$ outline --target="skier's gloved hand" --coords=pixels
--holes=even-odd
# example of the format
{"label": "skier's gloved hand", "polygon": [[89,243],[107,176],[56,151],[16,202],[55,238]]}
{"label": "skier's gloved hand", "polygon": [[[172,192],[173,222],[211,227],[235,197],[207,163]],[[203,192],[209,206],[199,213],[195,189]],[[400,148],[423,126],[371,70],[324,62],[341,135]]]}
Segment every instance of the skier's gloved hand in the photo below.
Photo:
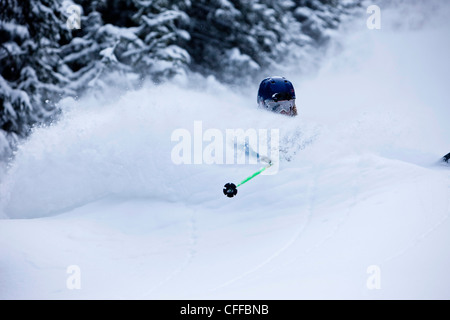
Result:
{"label": "skier's gloved hand", "polygon": [[449,163],[450,165],[450,153],[448,154],[442,158],[443,161]]}

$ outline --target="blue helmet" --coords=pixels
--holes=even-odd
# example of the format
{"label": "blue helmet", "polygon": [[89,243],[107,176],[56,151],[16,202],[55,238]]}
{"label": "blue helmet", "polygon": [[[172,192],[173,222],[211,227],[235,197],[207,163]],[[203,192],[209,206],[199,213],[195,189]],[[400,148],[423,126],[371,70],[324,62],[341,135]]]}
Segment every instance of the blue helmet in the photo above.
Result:
{"label": "blue helmet", "polygon": [[263,80],[260,84],[257,98],[257,102],[259,107],[265,109],[278,113],[290,115],[292,116],[296,115],[295,98],[296,100],[295,92],[294,88],[291,82],[283,77],[276,76],[272,77],[269,77]]}

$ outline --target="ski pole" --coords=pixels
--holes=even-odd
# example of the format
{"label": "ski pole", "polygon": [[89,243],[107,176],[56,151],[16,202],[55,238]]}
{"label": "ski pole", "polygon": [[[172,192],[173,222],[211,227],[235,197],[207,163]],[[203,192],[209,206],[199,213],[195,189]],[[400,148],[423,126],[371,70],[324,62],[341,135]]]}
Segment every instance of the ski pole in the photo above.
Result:
{"label": "ski pole", "polygon": [[273,165],[273,164],[270,160],[268,164],[268,165],[262,168],[253,174],[242,181],[237,185],[233,183],[229,183],[225,184],[223,191],[224,195],[225,195],[230,198],[231,198],[237,195],[237,187],[241,186],[242,185],[251,180],[260,174]]}

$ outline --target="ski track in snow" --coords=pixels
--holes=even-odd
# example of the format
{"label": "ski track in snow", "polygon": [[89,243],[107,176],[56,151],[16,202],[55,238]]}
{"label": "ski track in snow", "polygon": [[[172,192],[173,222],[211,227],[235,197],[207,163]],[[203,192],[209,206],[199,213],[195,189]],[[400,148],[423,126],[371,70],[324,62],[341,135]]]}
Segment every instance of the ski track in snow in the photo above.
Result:
{"label": "ski track in snow", "polygon": [[339,220],[334,227],[331,233],[323,239],[319,241],[315,244],[309,248],[305,250],[305,254],[303,256],[299,256],[295,261],[300,259],[304,259],[312,252],[322,246],[329,241],[332,240],[335,235],[339,232],[342,227],[349,219],[354,208],[358,202],[358,197],[360,190],[360,183],[361,173],[360,171],[361,159],[359,156],[358,164],[358,168],[359,168],[357,176],[352,178],[352,200],[347,209],[344,215],[339,218]]}
{"label": "ski track in snow", "polygon": [[312,184],[308,188],[308,197],[307,195],[308,202],[306,220],[298,229],[296,233],[292,237],[289,241],[288,241],[280,248],[266,259],[257,265],[253,268],[213,289],[211,291],[216,291],[224,288],[247,277],[268,265],[278,258],[296,243],[306,231],[311,222],[313,215],[315,203],[315,196],[317,187],[317,183],[319,176],[318,170],[314,170],[315,172]]}
{"label": "ski track in snow", "polygon": [[[301,249],[302,245],[297,243],[301,241],[302,236],[308,231],[308,228],[313,220],[316,203],[315,195],[317,194],[318,188],[318,184],[321,174],[318,165],[314,165],[312,182],[308,185],[308,200],[306,220],[300,227],[290,240],[285,243],[281,248],[253,268],[234,278],[218,286],[211,290],[213,292],[224,288],[242,280],[248,277],[272,263],[278,259],[277,269],[282,269],[297,262],[297,261],[306,259],[313,251],[318,249],[326,243],[332,240],[335,235],[340,231],[342,227],[348,220],[354,207],[358,204],[360,188],[361,171],[360,166],[363,161],[359,156],[357,165],[359,169],[357,174],[352,177],[352,199],[343,216],[340,216],[338,221],[329,234],[314,244],[307,248],[304,248],[303,253],[298,253],[293,261],[282,261],[283,257],[293,246],[298,245]],[[304,217],[301,213],[300,216]]]}
{"label": "ski track in snow", "polygon": [[196,249],[198,238],[196,214],[197,214],[197,209],[193,208],[195,209],[190,209],[191,211],[190,217],[188,221],[189,239],[188,238],[189,243],[187,251],[185,260],[169,275],[158,284],[149,290],[148,290],[142,295],[144,299],[151,299],[155,294],[156,296],[157,291],[163,287],[168,283],[176,279],[177,276],[181,274],[186,267],[190,265],[194,259],[197,253]]}
{"label": "ski track in snow", "polygon": [[447,200],[447,212],[434,224],[422,233],[418,234],[410,243],[409,245],[404,248],[400,250],[395,254],[385,259],[382,264],[386,264],[400,258],[405,255],[427,239],[435,232],[446,224],[449,219],[450,215],[450,173],[447,174],[448,186],[447,191],[448,195]]}

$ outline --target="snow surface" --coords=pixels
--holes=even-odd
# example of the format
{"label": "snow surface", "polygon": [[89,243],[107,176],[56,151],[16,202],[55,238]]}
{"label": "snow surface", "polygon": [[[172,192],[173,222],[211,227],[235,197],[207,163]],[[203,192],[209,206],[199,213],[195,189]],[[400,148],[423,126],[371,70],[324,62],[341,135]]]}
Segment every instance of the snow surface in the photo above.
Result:
{"label": "snow surface", "polygon": [[[449,4],[441,2],[445,7],[438,9],[429,24],[416,17],[429,11],[416,9],[416,15],[402,16],[403,10],[383,10],[382,30],[367,30],[365,15],[343,30],[324,67],[315,76],[288,74],[297,89],[299,117],[292,119],[256,110],[257,83],[242,93],[219,84],[212,79],[182,79],[175,83],[143,88],[116,98],[111,91],[109,100],[93,96],[76,101],[67,99],[62,102],[64,116],[57,124],[37,129],[21,147],[0,186],[0,299],[450,299],[450,168],[435,162],[450,151],[450,94],[448,90],[450,40]],[[277,174],[262,175],[240,187],[237,197],[228,200],[222,193],[222,186],[228,182],[238,182],[259,169],[260,165],[174,165],[171,159],[171,132],[182,127],[192,132],[196,120],[202,121],[203,129],[280,129],[281,153]],[[68,289],[69,267],[76,265],[80,271],[81,289]],[[380,288],[370,289],[373,265],[379,272]]]}

